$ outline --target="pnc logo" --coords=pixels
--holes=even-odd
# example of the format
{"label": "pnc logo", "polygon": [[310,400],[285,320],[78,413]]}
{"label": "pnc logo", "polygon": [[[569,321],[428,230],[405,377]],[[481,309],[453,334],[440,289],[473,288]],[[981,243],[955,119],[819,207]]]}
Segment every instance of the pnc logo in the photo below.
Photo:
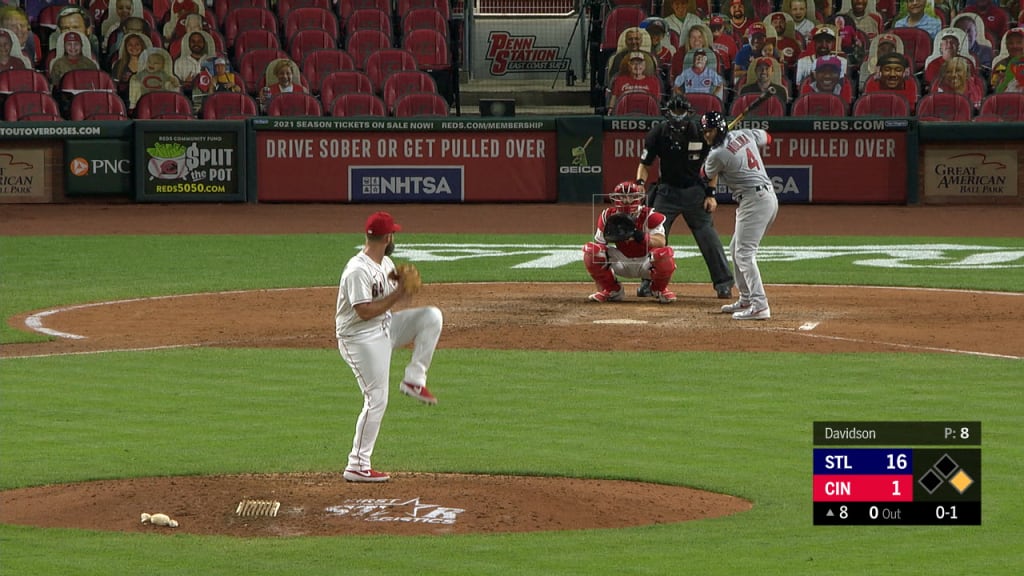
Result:
{"label": "pnc logo", "polygon": [[87,176],[89,173],[89,161],[81,157],[76,157],[70,161],[70,171],[75,176]]}

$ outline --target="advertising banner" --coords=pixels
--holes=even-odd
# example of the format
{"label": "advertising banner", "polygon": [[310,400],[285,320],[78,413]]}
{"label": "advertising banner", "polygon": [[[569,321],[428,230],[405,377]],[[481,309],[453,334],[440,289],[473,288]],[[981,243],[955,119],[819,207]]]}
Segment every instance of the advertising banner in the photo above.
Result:
{"label": "advertising banner", "polygon": [[604,138],[602,117],[597,116],[568,116],[557,118],[556,123],[558,135],[558,200],[569,202],[592,202],[595,196],[605,193],[603,179]]}
{"label": "advertising banner", "polygon": [[256,168],[259,201],[354,202],[550,202],[555,200],[555,133],[550,131],[482,132],[385,132],[289,131],[257,130],[256,135]]}
{"label": "advertising banner", "polygon": [[140,121],[136,123],[135,155],[136,201],[164,201],[215,202],[246,201],[245,173],[246,157],[244,143],[244,125],[238,123],[210,121],[190,124],[186,127],[180,124],[161,121]]}
{"label": "advertising banner", "polygon": [[45,150],[38,148],[1,147],[0,152],[0,203],[43,203],[53,201],[53,195],[47,184],[47,171],[45,163]]}
{"label": "advertising banner", "polygon": [[1017,150],[952,148],[928,147],[924,154],[924,197],[972,198],[994,196],[1001,197],[1015,197],[1019,195],[1018,180],[1019,168]]}
{"label": "advertising banner", "polygon": [[587,34],[586,22],[579,30],[580,20],[576,13],[518,18],[505,15],[494,18],[477,15],[471,29],[471,50],[476,57],[471,59],[472,73],[476,79],[547,79],[554,80],[565,77],[569,70],[573,71],[572,77],[582,75],[586,65],[583,57]]}
{"label": "advertising banner", "polygon": [[65,144],[65,192],[68,197],[94,195],[132,196],[132,150],[130,140],[97,139],[95,140],[68,140]]}
{"label": "advertising banner", "polygon": [[[618,182],[635,179],[640,156],[644,148],[645,137],[647,133],[660,119],[656,118],[647,119],[641,118],[610,118],[605,120],[604,131],[603,164],[605,177],[604,184],[604,193],[610,192]],[[648,168],[648,182],[656,182],[659,177],[660,158]]]}

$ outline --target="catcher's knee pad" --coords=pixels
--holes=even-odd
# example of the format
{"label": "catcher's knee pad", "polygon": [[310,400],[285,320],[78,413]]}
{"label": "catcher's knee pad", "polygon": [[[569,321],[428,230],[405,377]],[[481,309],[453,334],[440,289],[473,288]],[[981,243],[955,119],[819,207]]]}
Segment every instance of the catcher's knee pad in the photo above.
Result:
{"label": "catcher's knee pad", "polygon": [[674,251],[670,246],[656,248],[651,250],[651,274],[652,280],[662,279],[669,280],[676,269],[676,264],[674,260]]}
{"label": "catcher's knee pad", "polygon": [[603,288],[613,288],[616,283],[614,274],[609,268],[610,261],[608,259],[607,250],[605,246],[595,242],[591,242],[584,245],[583,250],[583,258],[585,267],[590,276]]}

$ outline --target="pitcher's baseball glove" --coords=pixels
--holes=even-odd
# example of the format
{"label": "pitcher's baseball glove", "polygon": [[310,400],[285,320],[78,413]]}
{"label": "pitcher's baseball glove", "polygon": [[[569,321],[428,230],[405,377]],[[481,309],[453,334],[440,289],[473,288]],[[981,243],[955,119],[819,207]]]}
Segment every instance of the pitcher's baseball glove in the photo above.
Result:
{"label": "pitcher's baseball glove", "polygon": [[398,280],[400,289],[408,296],[416,294],[420,289],[422,285],[422,280],[418,270],[412,263],[403,263],[397,265],[393,276]]}
{"label": "pitcher's baseball glove", "polygon": [[635,221],[627,215],[622,213],[616,213],[609,216],[606,220],[603,233],[605,240],[609,243],[615,243],[625,241],[634,236],[634,232],[637,230]]}

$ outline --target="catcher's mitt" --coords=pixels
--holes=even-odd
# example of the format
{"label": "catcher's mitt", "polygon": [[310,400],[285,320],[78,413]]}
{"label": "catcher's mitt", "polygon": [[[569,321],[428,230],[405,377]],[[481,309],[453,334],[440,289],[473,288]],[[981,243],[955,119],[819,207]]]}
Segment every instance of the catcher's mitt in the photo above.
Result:
{"label": "catcher's mitt", "polygon": [[618,212],[607,217],[603,232],[605,240],[609,243],[615,243],[625,241],[634,236],[634,232],[637,230],[635,221],[629,216],[623,213]]}
{"label": "catcher's mitt", "polygon": [[421,277],[417,268],[412,263],[403,263],[397,265],[393,276],[399,283],[399,289],[403,291],[405,295],[411,296],[417,293],[420,289],[422,285]]}

